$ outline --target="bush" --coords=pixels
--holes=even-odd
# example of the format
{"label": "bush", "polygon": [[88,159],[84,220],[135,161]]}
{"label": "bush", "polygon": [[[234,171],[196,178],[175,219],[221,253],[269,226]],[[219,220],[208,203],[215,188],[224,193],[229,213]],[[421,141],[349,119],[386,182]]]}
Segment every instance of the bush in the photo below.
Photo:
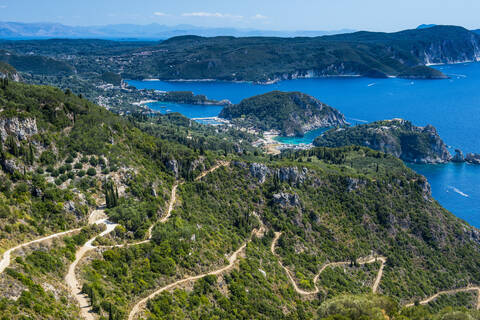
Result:
{"label": "bush", "polygon": [[91,167],[87,170],[87,172],[86,173],[90,176],[95,176],[97,173],[95,168]]}
{"label": "bush", "polygon": [[77,176],[80,177],[86,176],[84,175],[86,174],[85,170],[81,170],[77,172]]}
{"label": "bush", "polygon": [[77,169],[82,169],[83,167],[82,163],[81,162],[77,162],[76,164],[75,162],[74,168]]}
{"label": "bush", "polygon": [[89,161],[90,165],[94,166],[94,167],[98,165],[98,159],[96,157],[92,156]]}

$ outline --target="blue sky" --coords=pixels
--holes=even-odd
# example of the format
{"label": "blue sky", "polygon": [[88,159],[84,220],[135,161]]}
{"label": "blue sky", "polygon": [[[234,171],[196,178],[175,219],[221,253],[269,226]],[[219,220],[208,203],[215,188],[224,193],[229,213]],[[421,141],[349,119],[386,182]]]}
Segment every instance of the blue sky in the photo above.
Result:
{"label": "blue sky", "polygon": [[345,28],[353,29],[391,31],[412,28],[422,23],[451,24],[464,26],[468,28],[480,28],[480,20],[477,16],[480,12],[480,0],[195,0],[139,0],[135,1],[129,0],[0,0],[0,21],[36,22],[57,22],[69,25],[99,25],[123,23],[143,24],[156,23],[169,25],[186,24],[209,27],[223,27],[250,28],[276,30],[335,30]]}

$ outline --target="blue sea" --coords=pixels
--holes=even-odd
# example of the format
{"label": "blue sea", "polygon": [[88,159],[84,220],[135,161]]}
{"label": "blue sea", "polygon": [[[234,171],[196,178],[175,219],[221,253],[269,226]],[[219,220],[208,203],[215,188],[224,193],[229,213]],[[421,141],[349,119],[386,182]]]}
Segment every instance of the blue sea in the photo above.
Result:
{"label": "blue sea", "polygon": [[[441,137],[450,146],[452,154],[455,148],[459,148],[465,152],[480,152],[480,63],[466,63],[462,64],[436,66],[451,79],[441,80],[374,79],[354,77],[308,79],[290,80],[268,85],[262,85],[250,83],[210,82],[201,82],[129,81],[130,84],[140,89],[145,88],[167,91],[192,91],[196,94],[203,94],[215,100],[228,99],[235,104],[245,98],[274,90],[289,91],[301,91],[312,95],[342,112],[351,124],[360,124],[384,119],[401,118],[409,120],[420,126],[431,124],[436,127]],[[471,224],[480,227],[480,166],[464,164],[447,164],[445,165],[408,165],[413,169],[427,177],[432,187],[433,196],[446,208]],[[190,118],[211,117],[219,114],[221,107],[215,106],[198,106],[156,103],[148,105],[153,109],[166,111],[179,112]],[[296,144],[311,142],[322,130],[308,133],[304,138],[279,138],[280,142]],[[163,104],[167,108],[160,108]]]}

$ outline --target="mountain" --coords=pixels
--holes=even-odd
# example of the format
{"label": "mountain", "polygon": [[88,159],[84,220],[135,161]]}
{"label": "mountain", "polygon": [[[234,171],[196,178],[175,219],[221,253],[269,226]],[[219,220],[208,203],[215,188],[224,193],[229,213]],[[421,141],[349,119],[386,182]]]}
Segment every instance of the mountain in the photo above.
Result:
{"label": "mountain", "polygon": [[283,38],[261,37],[242,38],[224,37],[207,38],[194,36],[177,37],[166,40],[151,50],[142,50],[150,54],[133,56],[131,61],[123,70],[126,78],[157,78],[166,80],[185,79],[214,79],[232,81],[248,81],[269,82],[288,79],[329,76],[357,76],[378,77],[397,76],[408,71],[411,67],[440,63],[450,63],[468,61],[477,61],[480,57],[480,36],[464,28],[451,26],[437,26],[427,29],[409,30],[393,33],[364,32],[309,38]]}
{"label": "mountain", "polygon": [[407,162],[420,163],[444,163],[450,161],[452,157],[448,151],[447,147],[441,139],[433,126],[429,125],[425,127],[416,127],[411,122],[399,119],[379,121],[368,124],[360,125],[352,127],[333,129],[321,135],[314,140],[314,146],[337,147],[351,145],[357,145],[364,146],[393,155]]}
{"label": "mountain", "polygon": [[0,311],[4,319],[79,319],[86,316],[102,319],[297,319],[397,319],[414,320],[437,319],[478,319],[476,286],[480,281],[480,232],[444,209],[431,197],[429,183],[393,156],[359,146],[289,151],[277,156],[266,156],[259,150],[248,146],[254,137],[245,132],[228,128],[203,126],[176,114],[166,116],[135,114],[125,117],[118,116],[66,90],[0,80],[0,176]]}
{"label": "mountain", "polygon": [[248,29],[222,28],[210,28],[187,25],[167,26],[154,23],[146,25],[122,24],[99,26],[69,26],[56,23],[30,23],[8,22],[0,22],[0,38],[13,39],[35,39],[58,38],[85,38],[108,39],[167,39],[176,36],[189,35],[208,36],[206,37],[226,35],[241,37],[252,36],[280,36],[284,37],[313,36],[329,35],[339,33],[352,32],[352,30],[344,29],[336,31],[280,31]]}
{"label": "mountain", "polygon": [[346,124],[345,117],[337,110],[321,102],[315,98],[306,94],[298,92],[286,92],[275,91],[242,100],[239,104],[227,106],[220,112],[219,117],[235,121],[242,126],[251,127],[263,131],[275,130],[280,131],[283,136],[302,136],[306,132],[315,129],[336,126],[342,126]]}
{"label": "mountain", "polygon": [[[106,72],[120,74],[123,79],[137,79],[187,80],[210,79],[230,81],[249,81],[267,83],[288,79],[330,76],[360,76],[376,78],[384,78],[390,76],[417,79],[443,79],[446,75],[428,66],[432,64],[474,61],[480,60],[480,35],[460,27],[450,26],[435,26],[430,28],[410,30],[392,33],[364,32],[317,37],[280,38],[276,37],[214,37],[184,36],[171,38],[162,42],[146,41],[115,41],[87,39],[62,39],[15,41],[0,40],[0,48],[17,57],[18,61],[9,61],[3,56],[2,61],[9,63],[22,72],[32,72],[37,63],[32,64],[20,60],[32,60],[36,56],[42,56],[49,61],[43,61],[38,64],[59,62],[52,70],[71,74],[72,70],[80,77],[90,81],[99,78]],[[48,74],[49,68],[41,67],[40,74]]]}

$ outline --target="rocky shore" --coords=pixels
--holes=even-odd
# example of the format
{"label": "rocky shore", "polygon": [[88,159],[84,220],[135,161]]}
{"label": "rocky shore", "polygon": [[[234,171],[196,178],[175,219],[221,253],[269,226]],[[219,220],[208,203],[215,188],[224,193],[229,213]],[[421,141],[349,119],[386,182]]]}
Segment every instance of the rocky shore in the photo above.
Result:
{"label": "rocky shore", "polygon": [[460,163],[467,162],[465,163],[476,164],[480,164],[480,154],[476,153],[468,153],[464,156],[463,152],[461,150],[457,149],[455,151],[456,155],[453,157],[451,161],[453,162]]}

